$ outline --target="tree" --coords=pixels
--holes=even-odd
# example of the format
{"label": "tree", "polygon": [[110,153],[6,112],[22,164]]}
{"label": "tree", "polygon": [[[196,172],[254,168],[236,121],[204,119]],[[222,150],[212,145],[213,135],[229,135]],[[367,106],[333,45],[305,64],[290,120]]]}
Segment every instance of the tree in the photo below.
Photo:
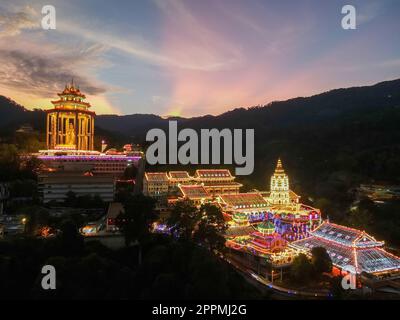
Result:
{"label": "tree", "polygon": [[125,179],[135,179],[137,175],[138,171],[136,167],[132,165],[133,166],[129,166],[124,170],[123,177]]}
{"label": "tree", "polygon": [[30,206],[23,209],[22,208],[22,212],[26,212],[29,217],[28,217],[25,229],[28,235],[34,235],[32,236],[38,235],[41,228],[42,227],[47,225],[49,221],[50,216],[48,211],[42,207],[32,206]]}
{"label": "tree", "polygon": [[330,257],[325,248],[321,247],[313,247],[311,251],[312,257],[312,264],[316,273],[322,274],[324,272],[331,272],[332,270],[332,261]]}
{"label": "tree", "polygon": [[305,284],[307,283],[314,278],[314,273],[315,271],[313,265],[305,254],[300,253],[299,255],[295,257],[291,266],[290,271],[290,278],[296,283],[301,284]]}
{"label": "tree", "polygon": [[25,173],[25,176],[30,178],[35,179],[40,168],[43,164],[43,163],[41,160],[34,156],[33,156],[24,162],[23,169]]}
{"label": "tree", "polygon": [[171,212],[170,216],[167,220],[167,224],[170,226],[172,231],[180,238],[188,241],[192,240],[194,231],[201,217],[201,214],[192,201],[188,200],[182,200],[176,202]]}
{"label": "tree", "polygon": [[330,281],[331,291],[334,299],[342,299],[346,297],[346,290],[343,289],[342,283],[343,277],[341,276],[336,276],[330,279]]}
{"label": "tree", "polygon": [[68,191],[65,198],[64,202],[66,206],[74,207],[75,206],[77,202],[77,198],[76,194],[72,191]]}
{"label": "tree", "polygon": [[225,239],[224,234],[227,228],[222,212],[220,208],[214,205],[208,204],[204,204],[200,209],[200,220],[198,223],[194,233],[194,240],[199,243],[203,244],[211,250],[217,250],[221,251],[225,249]]}
{"label": "tree", "polygon": [[142,254],[141,242],[149,235],[150,224],[154,221],[156,217],[154,212],[155,202],[153,198],[138,194],[139,195],[134,195],[128,198],[124,204],[124,211],[118,217],[118,225],[124,234],[125,240],[125,244],[128,246],[133,243],[137,245],[139,250],[138,257],[139,264],[141,264]]}
{"label": "tree", "polygon": [[357,209],[353,210],[351,210],[345,222],[352,227],[355,228],[361,229],[368,230],[374,225],[374,220],[373,213],[367,208],[358,207]]}
{"label": "tree", "polygon": [[79,234],[77,226],[73,220],[68,219],[63,222],[61,226],[61,232],[58,236],[57,239],[61,247],[61,248],[65,255],[70,255],[72,256],[79,255],[82,251],[84,247],[84,243],[83,238],[81,234]]}
{"label": "tree", "polygon": [[104,202],[101,197],[97,194],[93,196],[91,206],[94,208],[100,208],[104,207]]}

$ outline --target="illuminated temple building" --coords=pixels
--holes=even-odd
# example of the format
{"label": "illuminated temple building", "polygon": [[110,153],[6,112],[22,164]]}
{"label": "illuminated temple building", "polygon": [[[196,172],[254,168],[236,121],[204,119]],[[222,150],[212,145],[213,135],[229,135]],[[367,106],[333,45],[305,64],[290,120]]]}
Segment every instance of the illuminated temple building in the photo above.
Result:
{"label": "illuminated temple building", "polygon": [[219,195],[219,204],[229,225],[226,235],[228,247],[262,257],[264,257],[277,266],[289,265],[298,250],[288,247],[286,243],[308,237],[311,231],[320,225],[322,221],[321,214],[318,209],[300,203],[300,197],[290,189],[289,178],[283,168],[282,161],[278,159],[275,171],[270,180],[270,191],[254,191],[246,193]]}
{"label": "illuminated temple building", "polygon": [[323,221],[319,210],[299,203],[300,197],[289,189],[289,180],[283,169],[281,161],[279,159],[275,172],[271,178],[271,190],[267,192],[240,193],[233,195],[220,195],[220,205],[228,219],[230,225],[226,234],[227,240],[226,245],[230,248],[264,258],[277,268],[290,264],[294,257],[301,252],[310,255],[312,247],[324,247],[327,251],[337,272],[350,272],[359,274],[365,272],[376,275],[396,273],[400,272],[400,258],[396,257],[383,249],[384,242],[376,240],[371,236],[362,231]]}
{"label": "illuminated temple building", "polygon": [[[242,184],[237,182],[228,169],[200,169],[195,171],[195,174],[192,176],[186,171],[154,172],[146,172],[143,183],[143,194],[154,197],[157,201],[157,208],[166,208],[168,204],[172,204],[180,199],[188,199],[192,200],[197,204],[201,204],[210,201],[218,196],[222,194],[237,194]],[[190,193],[190,190],[197,190],[198,195],[194,191]],[[191,186],[191,188],[186,188],[186,186]]]}
{"label": "illuminated temple building", "polygon": [[300,197],[290,190],[289,179],[283,168],[281,160],[279,159],[274,173],[271,178],[270,188],[270,192],[261,191],[257,191],[246,193],[239,193],[235,195],[220,195],[220,204],[232,227],[247,225],[252,225],[267,220],[274,223],[276,232],[289,241],[301,239],[308,236],[310,231],[316,227],[322,222],[320,210],[303,204],[299,202]]}
{"label": "illuminated temple building", "polygon": [[46,111],[47,115],[46,132],[46,140],[48,149],[87,150],[94,150],[94,124],[95,112],[88,110],[91,106],[89,103],[84,101],[86,97],[80,92],[79,88],[74,86],[73,81],[70,85],[66,85],[64,90],[60,93],[58,93],[59,99],[51,102],[54,106],[54,108]]}
{"label": "illuminated temple building", "polygon": [[396,272],[400,270],[400,259],[384,250],[383,248],[384,242],[377,240],[363,231],[327,222],[323,222],[319,227],[312,231],[310,237],[293,242],[288,246],[308,254],[313,247],[322,247],[326,248],[327,252],[330,256],[334,266],[341,270],[359,274],[365,272],[373,274],[378,274],[392,272]]}
{"label": "illuminated temple building", "polygon": [[77,195],[96,195],[105,201],[113,201],[116,181],[122,176],[126,168],[130,166],[138,166],[142,156],[141,152],[133,152],[129,145],[124,146],[124,151],[120,152],[110,149],[106,152],[104,143],[102,152],[95,150],[95,130],[94,123],[96,113],[90,110],[91,104],[85,101],[85,96],[73,82],[66,85],[63,91],[58,94],[59,98],[51,103],[54,107],[46,111],[46,137],[47,149],[39,151],[36,155],[43,163],[38,178],[39,189],[44,202],[54,201],[59,202],[63,201],[70,190]]}

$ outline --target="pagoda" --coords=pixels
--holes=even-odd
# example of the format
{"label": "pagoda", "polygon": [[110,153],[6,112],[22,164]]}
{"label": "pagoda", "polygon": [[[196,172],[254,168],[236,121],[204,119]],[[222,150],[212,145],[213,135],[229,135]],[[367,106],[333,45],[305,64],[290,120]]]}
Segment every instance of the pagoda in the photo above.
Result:
{"label": "pagoda", "polygon": [[280,159],[278,159],[277,165],[274,173],[271,179],[270,191],[270,195],[269,199],[271,204],[278,205],[290,205],[289,186],[289,179],[283,168],[282,163]]}
{"label": "pagoda", "polygon": [[47,148],[51,150],[94,150],[94,122],[95,112],[88,110],[91,106],[89,103],[84,101],[86,97],[79,89],[79,87],[75,86],[72,79],[71,84],[67,84],[62,92],[58,93],[59,99],[51,102],[55,107],[47,111],[46,136]]}

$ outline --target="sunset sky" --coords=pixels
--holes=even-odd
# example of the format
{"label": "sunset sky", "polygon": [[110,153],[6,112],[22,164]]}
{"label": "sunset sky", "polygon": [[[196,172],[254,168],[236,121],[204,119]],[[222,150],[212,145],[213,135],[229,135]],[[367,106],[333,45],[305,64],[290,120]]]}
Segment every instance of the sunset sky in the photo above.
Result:
{"label": "sunset sky", "polygon": [[[400,77],[400,0],[361,1],[249,0],[188,0],[108,1],[0,0],[0,93],[29,108],[50,108],[50,102],[72,77],[85,93],[97,114],[111,113],[124,114],[143,113],[189,116],[220,113],[238,107],[247,107],[299,96],[307,96],[334,88],[365,85]],[[341,7],[346,4],[353,4],[357,10],[357,30],[343,30],[341,26]],[[48,4],[55,5],[57,30],[43,30],[41,26],[41,7]]]}

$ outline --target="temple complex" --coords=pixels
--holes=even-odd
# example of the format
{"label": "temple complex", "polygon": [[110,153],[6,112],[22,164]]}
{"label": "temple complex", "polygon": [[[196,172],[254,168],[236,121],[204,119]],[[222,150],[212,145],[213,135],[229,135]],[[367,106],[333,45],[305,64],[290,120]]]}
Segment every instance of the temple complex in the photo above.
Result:
{"label": "temple complex", "polygon": [[281,162],[279,159],[275,171],[271,178],[271,190],[267,192],[241,193],[234,195],[220,195],[220,205],[228,221],[229,225],[226,235],[227,240],[226,245],[230,248],[266,259],[274,267],[281,267],[290,264],[294,257],[300,253],[311,254],[312,247],[324,247],[331,258],[334,268],[334,273],[345,273],[350,272],[358,275],[364,272],[377,276],[395,273],[398,274],[400,270],[400,258],[391,254],[383,249],[384,242],[376,240],[365,232],[328,222],[322,220],[321,213],[318,209],[300,203],[300,197],[290,190],[288,177],[285,173]]}
{"label": "temple complex", "polygon": [[158,202],[158,208],[162,208],[168,212],[168,207],[180,200],[191,200],[197,206],[207,203],[212,203],[220,207],[228,227],[225,234],[226,246],[237,253],[258,260],[262,266],[271,265],[272,278],[274,268],[282,274],[282,269],[290,266],[294,258],[300,253],[311,255],[312,247],[325,247],[332,260],[335,273],[344,273],[351,272],[357,274],[366,272],[377,276],[400,272],[400,259],[383,249],[384,243],[376,240],[365,232],[323,221],[320,210],[301,203],[301,197],[291,190],[289,178],[284,169],[282,162],[279,158],[269,182],[270,189],[266,191],[253,190],[245,193],[240,192],[241,184],[235,181],[235,177],[226,169],[197,169],[192,177],[187,171],[153,172],[146,172],[144,182],[144,193],[164,202]]}
{"label": "temple complex", "polygon": [[238,226],[251,225],[267,220],[272,222],[275,226],[276,231],[286,240],[291,241],[301,239],[308,236],[310,231],[317,227],[322,221],[320,210],[300,203],[300,197],[290,189],[289,179],[283,168],[282,161],[278,159],[275,171],[271,178],[270,185],[270,191],[256,191],[248,193],[239,193],[235,195],[221,195],[219,203],[230,224],[233,228]]}

